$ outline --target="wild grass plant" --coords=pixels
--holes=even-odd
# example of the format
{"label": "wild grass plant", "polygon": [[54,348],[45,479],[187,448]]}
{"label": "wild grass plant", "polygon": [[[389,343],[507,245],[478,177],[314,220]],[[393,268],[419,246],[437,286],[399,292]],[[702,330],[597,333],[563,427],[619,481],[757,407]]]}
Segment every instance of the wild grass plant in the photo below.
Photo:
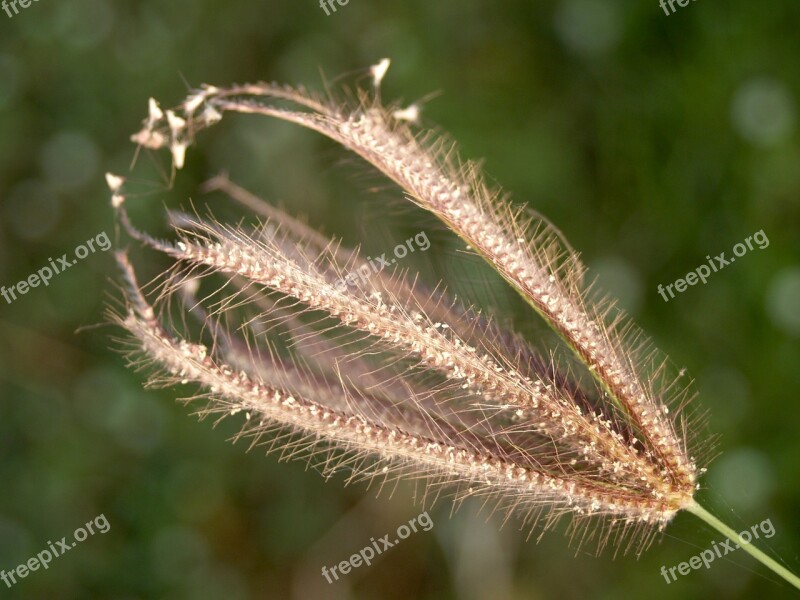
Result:
{"label": "wild grass plant", "polygon": [[[418,106],[383,105],[379,87],[389,65],[385,59],[370,69],[372,89],[322,95],[271,83],[200,88],[173,110],[164,110],[152,99],[142,129],[131,138],[142,148],[170,150],[174,171],[180,170],[198,133],[234,113],[266,116],[310,128],[353,152],[398,186],[409,200],[434,215],[510,284],[559,338],[558,345],[531,342],[448,293],[443,283],[430,287],[402,268],[382,270],[347,287],[336,284],[366,263],[362,256],[220,176],[208,184],[251,210],[257,217],[231,226],[206,212],[167,212],[175,239],[162,241],[138,229],[128,217],[126,183],[122,177],[107,175],[119,221],[132,238],[172,259],[174,266],[143,288],[125,251],[117,253],[125,299],[111,317],[129,333],[123,344],[133,366],[149,371],[151,386],[192,385],[199,390],[188,398],[201,415],[247,415],[241,435],[289,458],[303,458],[327,476],[347,471],[349,481],[366,480],[382,489],[403,478],[419,482],[425,506],[447,493],[458,503],[469,497],[481,497],[507,516],[519,518],[528,532],[543,532],[566,516],[576,541],[641,553],[681,510],[691,512],[732,539],[737,535],[694,500],[712,445],[698,434],[703,423],[691,388],[618,308],[586,282],[586,268],[559,230],[541,216],[512,204],[500,191],[487,184],[476,164],[460,160],[451,142],[417,128]],[[799,578],[750,543],[742,548],[799,589]]]}

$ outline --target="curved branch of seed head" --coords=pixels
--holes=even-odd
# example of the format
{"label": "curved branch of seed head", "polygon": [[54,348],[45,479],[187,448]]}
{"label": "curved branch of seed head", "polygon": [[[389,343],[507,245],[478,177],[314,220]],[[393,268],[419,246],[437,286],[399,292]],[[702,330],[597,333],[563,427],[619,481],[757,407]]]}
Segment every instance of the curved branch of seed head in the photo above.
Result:
{"label": "curved branch of seed head", "polygon": [[[421,285],[415,277],[411,282],[404,274],[393,271],[380,270],[373,272],[368,263],[361,258],[357,250],[347,248],[231,181],[224,172],[207,181],[203,186],[203,192],[220,191],[267,220],[278,224],[286,234],[287,247],[301,247],[319,268],[328,262],[336,269],[329,279],[335,282],[339,272],[370,272],[366,282],[360,277],[349,290],[370,295],[376,292],[388,294],[407,311],[419,310],[433,322],[445,324],[465,343],[488,353],[506,367],[517,371],[524,377],[535,377],[554,387],[567,390],[569,395],[583,410],[595,413],[603,420],[611,420],[612,416],[604,405],[595,402],[558,367],[554,358],[546,361],[518,336],[499,327],[495,321],[449,297],[440,284],[432,290]],[[195,220],[192,215],[170,211],[173,225],[192,228]],[[614,420],[629,443],[635,439],[624,421]],[[261,232],[250,234],[257,238],[268,231],[274,239],[274,229],[265,223]],[[240,86],[229,93],[241,93],[244,88]],[[259,303],[265,299],[253,298]],[[257,89],[264,89],[261,83]]]}
{"label": "curved branch of seed head", "polygon": [[[557,449],[554,442],[512,418],[513,411],[479,402],[474,395],[464,393],[462,389],[447,391],[454,386],[449,382],[443,387],[436,383],[420,381],[409,372],[397,373],[388,379],[376,375],[376,363],[369,363],[363,358],[365,349],[347,350],[322,336],[321,332],[300,321],[296,312],[282,307],[266,294],[253,293],[247,301],[277,322],[291,323],[291,337],[301,348],[306,347],[311,369],[299,366],[295,358],[277,359],[272,346],[267,339],[267,355],[262,352],[263,344],[247,337],[248,327],[239,325],[236,329],[243,335],[233,334],[231,329],[220,326],[218,311],[208,314],[202,305],[210,296],[198,301],[194,294],[200,282],[196,275],[188,275],[189,279],[174,277],[170,286],[163,289],[159,297],[166,303],[173,292],[179,292],[185,309],[213,334],[214,343],[212,352],[234,368],[254,375],[266,382],[333,408],[342,407],[387,425],[393,425],[437,439],[455,441],[474,440],[472,447],[490,448],[496,456],[516,457],[516,462],[531,461],[540,468],[549,463],[552,471],[564,474],[586,473],[588,465],[568,458],[574,453],[569,448]],[[628,478],[626,485],[641,490],[640,481]],[[252,332],[266,340],[265,330],[259,327]],[[227,283],[243,280],[236,276]],[[381,361],[383,370],[391,365]],[[239,283],[238,288],[243,290],[246,286]],[[187,216],[179,221],[185,223]]]}
{"label": "curved branch of seed head", "polygon": [[[193,275],[176,275],[171,282],[162,292],[162,299],[176,291],[180,293],[185,308],[207,327],[209,321],[216,321],[217,313],[228,312],[232,304],[248,304],[256,308],[260,315],[270,315],[269,322],[258,318],[250,320],[241,326],[245,332],[249,329],[260,336],[279,323],[291,340],[290,348],[304,358],[321,377],[335,376],[345,388],[352,382],[374,399],[376,395],[398,407],[409,403],[408,398],[415,398],[418,410],[434,410],[449,422],[456,423],[463,428],[491,433],[492,429],[488,427],[486,415],[452,406],[453,401],[459,401],[464,394],[441,396],[441,392],[454,385],[449,384],[443,389],[438,385],[431,386],[408,376],[408,373],[396,373],[389,378],[377,376],[376,370],[384,370],[391,365],[383,364],[379,369],[375,363],[366,360],[364,354],[371,354],[362,347],[356,350],[344,349],[347,345],[340,339],[335,342],[299,319],[298,311],[284,305],[289,298],[285,296],[280,300],[271,297],[267,294],[249,291],[253,285],[251,281],[240,276],[231,277],[226,283],[237,290],[232,296],[214,302],[214,312],[209,316],[190,288],[197,288],[199,278]],[[235,362],[245,371],[260,370],[264,361],[260,354],[245,356],[240,344],[223,330],[221,334],[231,347],[236,346],[239,351],[225,362]],[[168,210],[169,222],[176,229],[197,230],[198,218],[186,213]],[[305,262],[303,252],[286,240],[281,240],[281,248],[287,255]],[[226,234],[212,222],[204,222],[203,227],[213,227],[221,235]],[[245,301],[233,300],[240,295],[248,295]],[[269,238],[277,242],[274,229]],[[319,267],[319,261],[317,256],[313,262]],[[219,326],[213,325],[213,331],[219,331]],[[335,244],[330,239],[325,247]],[[207,296],[202,302],[210,300]],[[330,280],[336,280],[335,274]]]}
{"label": "curved branch of seed head", "polygon": [[[389,429],[362,416],[343,413],[268,384],[217,362],[210,356],[205,346],[169,336],[156,321],[152,310],[137,291],[130,300],[131,307],[127,315],[118,317],[118,322],[134,336],[146,357],[178,381],[199,384],[214,401],[230,412],[241,410],[255,413],[269,425],[277,425],[331,442],[347,450],[378,455],[383,459],[426,470],[430,475],[444,475],[454,483],[478,485],[497,495],[516,497],[521,506],[548,504],[588,515],[613,515],[625,521],[664,525],[674,516],[676,508],[664,500],[630,492],[619,486],[611,490],[574,478],[560,478],[527,466],[523,466],[485,451],[466,449],[396,429]],[[122,267],[130,270],[129,277],[133,278],[132,268],[124,261]]]}
{"label": "curved branch of seed head", "polygon": [[427,365],[443,370],[449,376],[465,381],[471,386],[486,386],[483,392],[507,401],[516,400],[517,405],[538,408],[539,400],[549,404],[551,398],[541,393],[534,394],[534,389],[529,386],[533,401],[529,401],[524,394],[501,368],[487,357],[476,355],[473,349],[466,347],[458,339],[452,339],[420,313],[409,315],[402,314],[394,304],[384,302],[383,298],[377,295],[368,300],[353,296],[331,284],[310,264],[299,264],[284,256],[279,246],[263,239],[257,241],[238,232],[230,231],[226,237],[218,237],[218,231],[208,229],[208,238],[195,237],[197,243],[185,236],[173,247],[159,248],[176,259],[206,266],[231,275],[237,275],[297,299],[314,308],[324,310],[347,325],[382,338],[391,345],[406,348],[422,357]]}
{"label": "curved branch of seed head", "polygon": [[[223,173],[210,180],[203,186],[205,191],[221,190],[266,219],[262,225],[246,233],[256,239],[267,239],[276,244],[280,238],[282,252],[285,256],[314,265],[331,282],[340,283],[339,274],[367,269],[371,276],[347,288],[349,293],[371,298],[376,292],[392,298],[394,303],[407,312],[419,311],[432,321],[450,329],[454,335],[465,343],[487,353],[501,363],[504,368],[515,371],[523,377],[540,379],[546,386],[567,390],[567,394],[580,408],[606,420],[612,418],[601,410],[605,407],[594,402],[559,369],[554,358],[546,361],[519,337],[498,327],[494,321],[450,298],[440,285],[431,290],[422,288],[416,280],[411,281],[402,273],[380,270],[374,273],[356,251],[345,247],[230,181]],[[252,294],[248,299],[264,313],[283,315],[280,321],[291,324],[290,331],[294,347],[307,350],[306,356],[321,370],[329,370],[334,363],[338,368],[345,364],[347,373],[369,388],[389,393],[389,397],[397,399],[408,397],[410,381],[400,380],[401,386],[393,385],[382,378],[374,377],[375,366],[365,362],[356,354],[343,355],[338,344],[327,341],[266,295]],[[169,223],[176,229],[196,230],[199,222],[193,214],[169,210]],[[249,280],[235,276],[228,282],[241,291],[250,284]],[[627,443],[633,439],[623,422],[615,421],[615,426],[621,427]],[[214,226],[213,222],[203,221],[203,227],[214,227],[220,236],[225,236],[224,229]],[[278,239],[274,221],[285,235]],[[414,393],[422,397],[425,393],[415,386]]]}
{"label": "curved branch of seed head", "polygon": [[[305,324],[294,314],[263,294],[254,294],[251,300],[259,310],[291,324],[290,332],[293,347],[300,347],[304,363],[311,362],[311,368],[298,366],[295,358],[285,359],[278,358],[268,340],[266,356],[261,345],[247,337],[247,328],[239,327],[240,334],[236,334],[220,325],[218,315],[208,313],[195,295],[199,282],[196,276],[173,283],[161,293],[161,298],[166,300],[173,292],[179,291],[184,308],[204,327],[213,332],[214,346],[223,361],[238,371],[244,371],[272,385],[338,410],[349,409],[352,413],[351,405],[358,405],[360,414],[376,418],[381,417],[382,422],[399,424],[404,428],[431,435],[433,426],[440,439],[454,439],[453,420],[463,429],[476,430],[475,422],[466,423],[463,413],[435,398],[435,391],[419,388],[406,378],[388,382],[374,374],[375,367],[356,355],[348,354],[341,347],[322,336],[320,332]],[[234,277],[233,284],[243,279]],[[179,220],[184,223],[188,214]]]}
{"label": "curved branch of seed head", "polygon": [[[493,452],[498,456],[510,456],[509,451],[499,443],[454,428],[434,415],[422,410],[409,410],[420,407],[414,395],[406,396],[408,402],[399,405],[373,395],[340,378],[334,381],[325,376],[316,375],[294,364],[276,358],[271,351],[264,357],[259,346],[254,346],[222,327],[197,303],[190,285],[183,283],[171,288],[182,292],[182,301],[192,315],[215,332],[215,350],[202,352],[211,355],[217,354],[224,360],[225,372],[235,372],[281,390],[287,394],[306,398],[327,409],[343,414],[358,415],[364,418],[397,427],[423,436],[452,441],[472,451],[478,448]],[[122,271],[125,284],[124,291],[130,314],[125,318],[113,314],[113,319],[124,324],[127,319],[139,320],[141,325],[150,330],[149,334],[165,340],[170,338],[157,320],[154,309],[148,304],[141,292],[134,272],[125,253],[117,251],[116,259]],[[533,460],[529,454],[517,452],[515,456],[520,462]],[[188,383],[184,371],[180,371],[175,382]],[[161,295],[162,301],[168,301],[168,291]],[[145,359],[155,360],[144,349]],[[240,412],[242,407],[234,408],[234,412]],[[162,381],[162,385],[169,385],[170,381]],[[195,348],[206,348],[196,343]]]}
{"label": "curved branch of seed head", "polygon": [[[233,276],[241,276],[302,301],[311,307],[324,310],[347,325],[378,337],[390,345],[414,353],[426,364],[464,382],[465,386],[508,407],[518,406],[517,416],[524,421],[527,411],[535,430],[556,440],[571,440],[582,460],[595,460],[602,469],[616,479],[630,478],[643,482],[655,497],[675,497],[675,491],[659,475],[657,468],[626,443],[610,422],[593,415],[585,415],[565,393],[542,382],[521,377],[518,372],[506,370],[487,355],[481,355],[457,338],[439,330],[420,313],[406,314],[391,303],[385,303],[380,295],[368,299],[353,297],[327,282],[309,261],[299,264],[285,257],[281,251],[283,244],[266,239],[253,240],[239,231],[232,231],[220,224],[206,225],[199,221],[190,229],[200,243],[194,243],[186,236],[175,246],[155,240],[136,231],[130,223],[121,201],[118,206],[123,223],[133,236],[179,260],[206,266]],[[209,237],[204,240],[198,237],[197,230]]]}
{"label": "curved branch of seed head", "polygon": [[[488,190],[472,165],[460,166],[451,149],[434,151],[425,147],[405,124],[390,123],[386,111],[375,105],[346,114],[332,110],[317,114],[287,110],[238,99],[208,98],[216,110],[268,115],[312,129],[340,143],[372,164],[406,191],[415,202],[432,211],[489,261],[567,343],[613,400],[621,407],[652,452],[662,459],[671,482],[688,493],[695,490],[696,471],[666,415],[666,408],[659,403],[651,390],[645,389],[635,367],[612,330],[603,326],[602,315],[583,306],[580,290],[572,289],[554,266],[542,261],[535,240],[525,243],[524,230],[510,210],[496,202],[496,195]],[[271,96],[269,86],[259,88],[258,95]],[[308,107],[299,93],[290,99]]]}
{"label": "curved branch of seed head", "polygon": [[[320,233],[305,223],[266,202],[251,192],[231,181],[223,172],[202,185],[205,192],[220,191],[260,216],[278,224],[296,246],[301,247],[308,256],[313,257],[315,264],[324,264],[317,257],[325,256],[334,266],[337,272],[370,272],[365,283],[360,277],[350,289],[355,292],[362,291],[367,294],[377,291],[390,294],[396,302],[407,310],[417,308],[435,322],[445,323],[463,341],[502,358],[525,376],[536,376],[557,386],[571,386],[571,379],[559,370],[554,360],[546,361],[514,333],[503,330],[493,320],[451,298],[440,284],[434,290],[422,285],[416,278],[410,281],[407,277],[394,271],[380,270],[373,272],[367,261],[361,258],[357,250],[347,248]],[[598,409],[579,386],[572,386],[569,393],[586,409]],[[172,225],[190,226],[194,219],[191,215],[172,213],[181,218]]]}
{"label": "curved branch of seed head", "polygon": [[208,181],[203,187],[204,191],[221,191],[270,222],[278,223],[291,239],[292,243],[303,248],[308,256],[324,256],[335,268],[337,272],[351,273],[361,271],[370,273],[366,283],[360,278],[348,286],[351,291],[370,293],[376,291],[391,294],[397,303],[407,308],[416,307],[435,322],[447,323],[454,332],[465,341],[475,345],[489,338],[489,343],[485,345],[488,351],[493,344],[511,347],[510,341],[501,337],[501,331],[487,318],[462,306],[439,286],[434,289],[425,288],[415,279],[410,281],[406,276],[398,276],[395,271],[373,270],[367,261],[360,256],[358,250],[348,248],[330,239],[294,217],[268,203],[230,180],[224,173]]}
{"label": "curved branch of seed head", "polygon": [[[543,438],[534,432],[518,431],[491,414],[484,417],[486,427],[476,427],[474,421],[458,409],[444,403],[430,390],[421,391],[407,386],[401,391],[392,389],[393,397],[376,395],[372,388],[341,374],[334,358],[327,362],[337,377],[312,372],[296,364],[293,359],[286,360],[275,357],[271,345],[267,343],[268,356],[263,356],[262,345],[241,337],[220,325],[215,315],[207,313],[194,294],[198,286],[197,277],[184,282],[175,283],[158,296],[167,303],[172,292],[179,291],[185,309],[205,327],[214,332],[215,343],[209,352],[237,372],[243,372],[268,385],[313,401],[330,409],[352,415],[358,415],[389,428],[396,428],[473,452],[477,451],[538,470],[584,480],[588,474],[583,465],[575,466],[564,462],[565,451],[551,451],[552,441]],[[639,493],[647,492],[635,481],[630,481],[626,487]],[[308,337],[318,338],[320,333],[305,327]],[[126,279],[133,280],[132,272],[126,272]],[[124,256],[119,262],[129,269]],[[608,484],[601,482],[594,484],[601,487]],[[404,378],[398,383],[408,383]],[[270,306],[269,313],[276,309]]]}

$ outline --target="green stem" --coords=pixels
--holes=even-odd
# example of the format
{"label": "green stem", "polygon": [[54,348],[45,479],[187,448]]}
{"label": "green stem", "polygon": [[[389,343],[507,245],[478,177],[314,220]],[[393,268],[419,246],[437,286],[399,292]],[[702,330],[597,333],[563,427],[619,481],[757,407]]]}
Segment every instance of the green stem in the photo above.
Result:
{"label": "green stem", "polygon": [[739,539],[739,534],[714,516],[704,508],[697,503],[693,503],[685,509],[690,512],[721,533],[736,543],[744,550],[757,560],[800,590],[800,578],[768,556],[751,543],[744,544]]}

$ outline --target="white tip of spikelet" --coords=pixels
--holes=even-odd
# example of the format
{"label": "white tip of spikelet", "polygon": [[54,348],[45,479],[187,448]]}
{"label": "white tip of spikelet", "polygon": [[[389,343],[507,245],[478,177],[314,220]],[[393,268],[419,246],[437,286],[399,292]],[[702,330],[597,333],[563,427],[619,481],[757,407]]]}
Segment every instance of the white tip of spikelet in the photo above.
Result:
{"label": "white tip of spikelet", "polygon": [[123,177],[115,175],[109,172],[108,171],[105,175],[106,182],[109,188],[112,193],[117,193],[120,189],[125,180]]}
{"label": "white tip of spikelet", "polygon": [[418,123],[421,110],[418,104],[412,104],[404,109],[395,110],[392,114],[392,117],[397,120],[406,121],[413,123]]}
{"label": "white tip of spikelet", "polygon": [[166,113],[168,124],[174,136],[182,129],[186,126],[186,121],[182,118],[178,116],[171,110],[167,110]]}
{"label": "white tip of spikelet", "polygon": [[111,201],[112,207],[116,209],[120,207],[124,203],[125,199],[126,198],[122,195],[117,193],[113,193]]}
{"label": "white tip of spikelet", "polygon": [[210,104],[206,106],[201,114],[201,119],[205,125],[210,125],[214,124],[222,119],[222,115]]}
{"label": "white tip of spikelet", "polygon": [[375,87],[379,87],[383,79],[387,72],[391,62],[389,58],[385,58],[380,60],[377,64],[370,67],[370,72],[373,78],[373,82]]}
{"label": "white tip of spikelet", "polygon": [[187,145],[182,142],[176,142],[171,145],[171,150],[173,158],[173,162],[176,169],[179,170],[184,166]]}
{"label": "white tip of spikelet", "polygon": [[197,108],[205,101],[206,96],[204,92],[199,93],[195,94],[188,97],[184,104],[184,108],[187,114],[188,115],[192,115]]}
{"label": "white tip of spikelet", "polygon": [[152,149],[159,149],[165,146],[166,140],[164,135],[157,131],[153,131],[146,128],[130,136],[131,141],[139,145]]}
{"label": "white tip of spikelet", "polygon": [[164,117],[164,113],[160,108],[157,101],[151,97],[148,104],[149,108],[149,122],[152,124],[160,120]]}

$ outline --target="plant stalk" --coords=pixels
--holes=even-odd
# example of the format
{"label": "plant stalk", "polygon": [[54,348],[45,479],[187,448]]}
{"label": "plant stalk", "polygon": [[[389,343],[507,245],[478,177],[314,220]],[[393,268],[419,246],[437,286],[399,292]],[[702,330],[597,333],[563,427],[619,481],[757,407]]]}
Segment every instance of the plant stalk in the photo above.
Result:
{"label": "plant stalk", "polygon": [[696,516],[731,540],[737,543],[739,547],[798,589],[800,589],[800,577],[799,577],[777,562],[751,543],[743,543],[739,538],[739,534],[731,528],[726,525],[703,507],[694,502],[685,509]]}

